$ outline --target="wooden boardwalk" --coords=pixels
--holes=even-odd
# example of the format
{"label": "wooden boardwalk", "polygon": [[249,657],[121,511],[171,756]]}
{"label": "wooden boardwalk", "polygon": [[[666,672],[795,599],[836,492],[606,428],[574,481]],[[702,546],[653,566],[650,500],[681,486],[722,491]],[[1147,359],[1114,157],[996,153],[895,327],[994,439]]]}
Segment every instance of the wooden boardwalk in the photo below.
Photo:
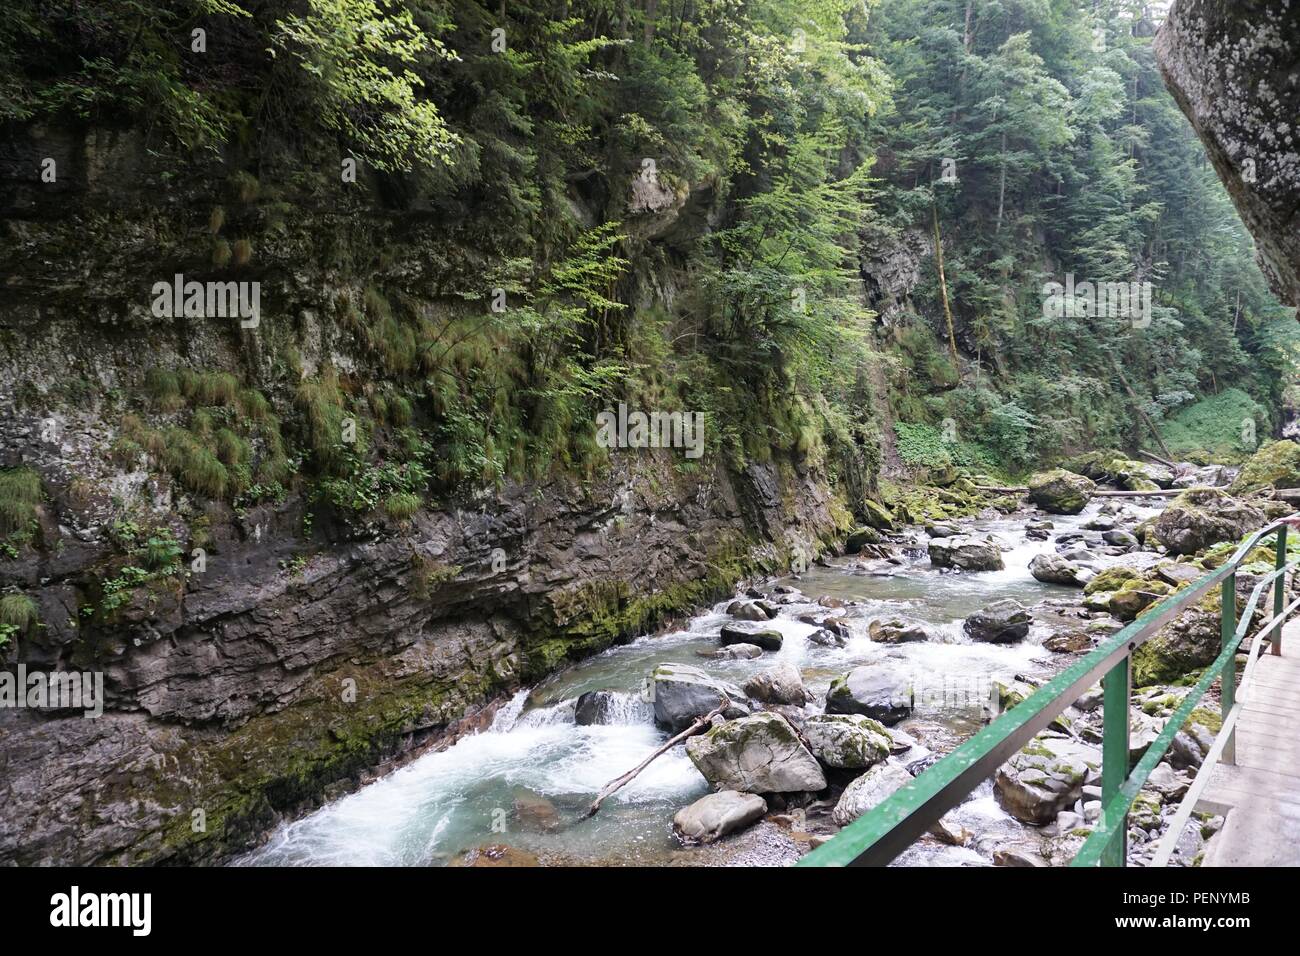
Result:
{"label": "wooden boardwalk", "polygon": [[1210,840],[1203,865],[1220,867],[1243,866],[1300,866],[1300,618],[1283,627],[1283,656],[1275,656],[1263,648],[1244,694],[1243,708],[1236,729],[1236,765],[1217,764],[1199,804],[1204,809],[1227,813],[1223,830]]}

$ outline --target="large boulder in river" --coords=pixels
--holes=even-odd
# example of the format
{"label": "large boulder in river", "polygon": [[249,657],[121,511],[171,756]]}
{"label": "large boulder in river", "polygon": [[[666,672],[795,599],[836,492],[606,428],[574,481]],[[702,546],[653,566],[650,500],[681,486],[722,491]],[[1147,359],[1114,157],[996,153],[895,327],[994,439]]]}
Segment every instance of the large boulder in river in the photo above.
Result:
{"label": "large boulder in river", "polygon": [[866,769],[887,758],[893,747],[893,738],[880,723],[865,716],[844,714],[821,714],[808,717],[803,724],[802,731],[803,737],[814,756],[826,766],[839,769]]}
{"label": "large boulder in river", "polygon": [[743,691],[734,685],[714,678],[698,668],[676,663],[661,663],[650,675],[650,693],[652,697],[655,723],[675,733],[679,732],[691,724],[696,718],[707,714],[719,706],[724,695],[732,702],[723,716],[735,718],[746,716],[749,711]]}
{"label": "large boulder in river", "polygon": [[1026,823],[1044,825],[1055,820],[1058,813],[1075,803],[1082,795],[1083,787],[1096,776],[1100,763],[1100,755],[1097,750],[1073,739],[1048,734],[1038,736],[1000,768],[995,775],[995,792],[1000,802],[1011,815]]}
{"label": "large boulder in river", "polygon": [[1041,582],[1082,587],[1095,575],[1095,571],[1069,560],[1057,553],[1044,553],[1035,556],[1030,562],[1029,569],[1033,577]]}
{"label": "large boulder in river", "polygon": [[1070,515],[1082,512],[1096,491],[1096,485],[1090,478],[1061,469],[1054,469],[1046,472],[1036,474],[1029,480],[1028,491],[1029,497],[1036,506],[1049,513]]}
{"label": "large boulder in river", "polygon": [[955,568],[968,571],[978,571],[1001,570],[1004,566],[1000,548],[993,542],[962,535],[945,538],[934,538],[929,541],[927,549],[932,566],[943,568]]}
{"label": "large boulder in river", "polygon": [[1262,446],[1245,464],[1230,488],[1231,494],[1240,495],[1268,488],[1300,488],[1300,444],[1289,440],[1281,440]]}
{"label": "large boulder in river", "polygon": [[783,644],[783,636],[780,631],[770,627],[766,627],[756,622],[732,622],[722,625],[720,639],[723,645],[746,643],[756,645],[766,650],[780,650]]}
{"label": "large boulder in river", "polygon": [[690,845],[711,843],[730,833],[740,830],[759,819],[768,811],[766,801],[758,795],[730,790],[723,790],[703,797],[681,810],[674,816],[673,823],[675,834],[684,843]]}
{"label": "large boulder in river", "polygon": [[706,733],[689,738],[685,744],[688,757],[705,778],[716,787],[754,793],[820,791],[827,785],[821,766],[803,745],[791,724],[781,715],[768,712],[727,722],[714,727]]}
{"label": "large boulder in river", "polygon": [[859,714],[877,720],[888,726],[897,723],[909,715],[914,705],[911,676],[903,666],[887,663],[860,666],[833,680],[827,692],[825,707],[826,713]]}
{"label": "large boulder in river", "polygon": [[1023,639],[1028,633],[1031,621],[1031,617],[1023,605],[1011,599],[1005,599],[994,603],[967,618],[963,625],[963,629],[972,640],[990,643],[1009,643]]}
{"label": "large boulder in river", "polygon": [[763,703],[802,705],[809,699],[798,668],[788,662],[782,662],[771,668],[752,677],[743,685],[743,689],[750,698]]}
{"label": "large boulder in river", "polygon": [[832,820],[837,826],[845,827],[879,804],[914,778],[901,764],[891,761],[887,761],[871,768],[851,782],[844,790],[832,813]]}
{"label": "large boulder in river", "polygon": [[1192,555],[1221,542],[1235,541],[1266,524],[1267,518],[1263,511],[1216,489],[1188,490],[1177,497],[1156,519],[1147,536],[1162,545],[1172,554]]}

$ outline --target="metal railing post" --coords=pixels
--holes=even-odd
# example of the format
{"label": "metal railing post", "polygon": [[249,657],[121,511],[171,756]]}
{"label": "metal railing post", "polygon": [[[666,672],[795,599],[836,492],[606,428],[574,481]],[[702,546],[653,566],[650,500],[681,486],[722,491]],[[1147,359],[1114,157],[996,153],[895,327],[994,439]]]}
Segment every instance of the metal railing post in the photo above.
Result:
{"label": "metal railing post", "polygon": [[[1285,574],[1280,574],[1274,584],[1274,621],[1281,618],[1285,605]],[[1286,525],[1282,525],[1277,531],[1276,550],[1276,568],[1280,570],[1285,567],[1286,561],[1287,529]],[[1271,654],[1280,656],[1282,652],[1282,628],[1280,621],[1272,635]]]}
{"label": "metal railing post", "polygon": [[[1107,806],[1128,777],[1130,757],[1130,657],[1127,653],[1103,678],[1102,808]],[[1126,866],[1127,832],[1127,814],[1125,814],[1123,824],[1104,850],[1100,860],[1101,866]]]}
{"label": "metal railing post", "polygon": [[[1235,580],[1236,572],[1235,567],[1223,581],[1221,589],[1221,646],[1225,648],[1231,643],[1235,636],[1237,622],[1236,615],[1236,587]],[[1223,666],[1220,683],[1221,715],[1225,720],[1235,702],[1236,678],[1236,656],[1231,654]],[[1235,728],[1230,734],[1223,750],[1222,761],[1229,765],[1235,765]]]}

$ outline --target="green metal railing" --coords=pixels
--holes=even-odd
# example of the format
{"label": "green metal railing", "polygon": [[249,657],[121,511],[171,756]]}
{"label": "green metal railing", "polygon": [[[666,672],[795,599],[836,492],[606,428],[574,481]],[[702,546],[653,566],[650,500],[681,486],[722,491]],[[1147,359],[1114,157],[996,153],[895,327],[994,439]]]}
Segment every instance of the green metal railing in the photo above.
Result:
{"label": "green metal railing", "polygon": [[[1071,865],[1121,866],[1125,863],[1128,813],[1138,793],[1214,680],[1221,680],[1220,700],[1224,721],[1215,749],[1226,763],[1235,762],[1236,656],[1266,586],[1274,589],[1273,617],[1255,637],[1253,654],[1271,634],[1273,654],[1281,654],[1281,626],[1300,604],[1300,599],[1286,606],[1285,577],[1300,561],[1286,562],[1287,528],[1299,515],[1272,523],[1243,542],[1229,560],[1182,591],[1152,607],[1020,703],[1012,707],[957,748],[801,860],[799,866],[887,865],[1100,679],[1103,687],[1102,814]],[[1130,654],[1217,584],[1221,588],[1222,652],[1184,697],[1160,733],[1130,772]],[[1275,537],[1275,570],[1257,582],[1238,621],[1235,575],[1247,556],[1269,537]],[[1183,810],[1176,819],[1187,820]]]}

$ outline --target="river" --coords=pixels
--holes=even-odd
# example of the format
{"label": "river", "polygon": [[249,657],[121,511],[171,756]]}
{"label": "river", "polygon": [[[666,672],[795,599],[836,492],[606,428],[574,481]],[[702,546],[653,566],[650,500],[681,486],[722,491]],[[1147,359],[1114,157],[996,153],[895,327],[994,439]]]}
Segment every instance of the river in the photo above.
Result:
{"label": "river", "polygon": [[[937,752],[946,752],[981,726],[991,681],[1049,677],[1070,659],[1042,647],[1051,629],[1036,622],[1025,640],[1008,646],[973,642],[961,631],[963,618],[998,599],[1012,598],[1030,606],[1046,599],[1077,597],[1078,590],[1037,582],[1027,570],[1033,555],[1054,550],[1052,541],[1026,538],[1025,520],[1045,517],[1036,511],[962,522],[963,529],[993,534],[1003,543],[1005,571],[944,574],[932,568],[924,550],[925,532],[909,528],[910,547],[895,549],[903,564],[866,570],[855,557],[835,558],[783,583],[796,586],[808,602],[786,604],[771,625],[784,634],[783,648],[753,660],[714,660],[696,654],[716,649],[730,599],[693,618],[680,630],[643,637],[568,667],[535,687],[520,692],[497,713],[492,728],[422,757],[298,820],[280,826],[263,846],[236,862],[243,865],[440,865],[484,844],[509,844],[550,862],[628,865],[693,862],[671,834],[673,813],[709,791],[680,746],[659,758],[587,821],[578,818],[603,784],[636,765],[668,736],[652,723],[650,707],[639,698],[643,679],[660,661],[690,664],[737,683],[781,660],[798,665],[818,711],[831,679],[853,667],[889,658],[906,660],[913,674],[917,709],[899,727]],[[824,594],[852,603],[847,620],[852,636],[844,648],[816,646],[805,639],[815,628],[797,620],[798,614],[825,610],[811,603]],[[951,815],[955,822],[984,837],[1018,831],[1022,826],[1001,810],[987,782]],[[875,644],[867,637],[867,623],[881,616],[902,616],[927,623],[932,641],[894,645]],[[588,690],[614,690],[624,694],[617,724],[575,726],[576,696]],[[900,858],[901,864],[957,864],[989,862],[978,849],[919,843]],[[1053,517],[1053,536],[1079,530],[1100,511],[1096,500],[1078,517]],[[1159,509],[1127,503],[1129,524]],[[727,862],[715,853],[696,862]],[[1132,558],[1106,557],[1105,564]]]}

